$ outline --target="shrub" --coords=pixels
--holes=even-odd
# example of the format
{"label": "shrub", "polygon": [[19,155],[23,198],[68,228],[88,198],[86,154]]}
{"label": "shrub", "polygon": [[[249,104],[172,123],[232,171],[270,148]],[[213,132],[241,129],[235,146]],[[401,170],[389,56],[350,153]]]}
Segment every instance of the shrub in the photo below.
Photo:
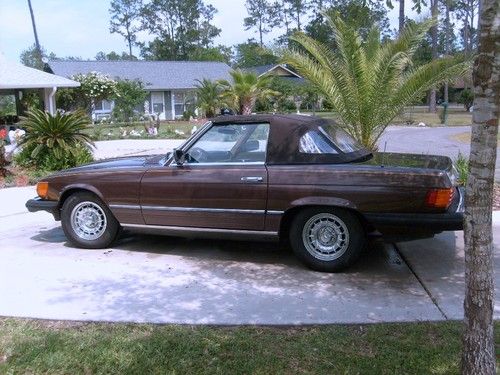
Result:
{"label": "shrub", "polygon": [[463,90],[458,98],[458,102],[463,104],[466,111],[469,112],[473,104],[474,96],[473,91],[467,88]]}
{"label": "shrub", "polygon": [[58,113],[52,115],[40,110],[32,110],[27,113],[27,116],[21,119],[21,126],[26,129],[26,134],[21,143],[22,150],[15,160],[19,165],[28,167],[30,166],[47,170],[57,170],[72,167],[92,160],[92,154],[89,147],[93,144],[89,136],[83,132],[89,122],[87,116],[81,112],[68,113],[64,114]]}
{"label": "shrub", "polygon": [[465,186],[469,173],[469,160],[459,152],[458,156],[457,157],[454,162],[455,167],[458,173],[458,181],[457,181],[460,186]]}
{"label": "shrub", "polygon": [[121,80],[116,83],[114,101],[113,116],[120,121],[128,122],[133,120],[135,109],[141,106],[144,106],[144,101],[146,98],[147,94],[144,90],[144,84],[138,80]]}

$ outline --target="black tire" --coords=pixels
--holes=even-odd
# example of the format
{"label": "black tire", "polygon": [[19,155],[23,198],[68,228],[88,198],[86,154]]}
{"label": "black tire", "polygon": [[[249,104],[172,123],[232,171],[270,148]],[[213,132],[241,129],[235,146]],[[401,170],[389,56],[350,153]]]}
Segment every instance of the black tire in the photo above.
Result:
{"label": "black tire", "polygon": [[[61,221],[63,230],[70,243],[77,247],[92,249],[106,248],[115,240],[119,232],[120,226],[118,222],[109,209],[98,197],[91,193],[87,192],[78,192],[67,198],[62,207],[61,214]],[[83,224],[85,217],[90,217],[90,225]]]}
{"label": "black tire", "polygon": [[[323,272],[337,272],[345,269],[354,263],[360,255],[365,243],[365,232],[360,222],[354,213],[344,209],[324,207],[316,207],[302,210],[293,218],[290,229],[290,244],[296,256],[311,269]],[[314,236],[319,236],[323,234],[320,240]],[[307,239],[316,238],[316,242]]]}

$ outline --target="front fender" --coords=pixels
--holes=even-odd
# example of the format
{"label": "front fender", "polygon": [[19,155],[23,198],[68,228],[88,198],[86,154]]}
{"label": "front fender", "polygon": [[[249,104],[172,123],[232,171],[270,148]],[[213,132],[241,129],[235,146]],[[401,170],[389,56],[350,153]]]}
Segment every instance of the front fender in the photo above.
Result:
{"label": "front fender", "polygon": [[89,191],[93,193],[97,196],[103,201],[105,201],[103,195],[95,186],[87,184],[79,183],[78,184],[74,184],[68,185],[63,188],[64,189],[60,191],[58,200],[61,202],[61,198],[65,196],[66,196],[67,192],[71,191],[72,190],[84,190]]}

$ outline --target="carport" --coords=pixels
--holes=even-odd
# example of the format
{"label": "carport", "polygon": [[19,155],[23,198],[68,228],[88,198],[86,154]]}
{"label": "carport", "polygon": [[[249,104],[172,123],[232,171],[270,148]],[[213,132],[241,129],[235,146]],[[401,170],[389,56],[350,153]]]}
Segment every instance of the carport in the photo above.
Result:
{"label": "carport", "polygon": [[34,90],[38,92],[43,99],[44,107],[46,111],[52,114],[56,111],[55,94],[59,87],[67,88],[80,86],[80,83],[63,77],[48,73],[16,63],[7,60],[0,53],[0,95],[13,95],[15,99],[17,115],[21,114],[21,107],[20,102],[26,90]]}

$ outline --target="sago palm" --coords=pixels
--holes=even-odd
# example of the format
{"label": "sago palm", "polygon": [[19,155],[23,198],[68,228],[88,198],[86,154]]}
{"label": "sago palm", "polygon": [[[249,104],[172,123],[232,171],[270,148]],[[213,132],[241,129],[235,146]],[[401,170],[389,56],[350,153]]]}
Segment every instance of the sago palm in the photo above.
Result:
{"label": "sago palm", "polygon": [[32,150],[31,155],[35,159],[39,153],[50,151],[57,159],[63,158],[65,154],[76,154],[81,147],[88,147],[93,144],[89,135],[83,132],[89,123],[88,117],[82,112],[64,113],[57,112],[54,116],[37,108],[27,112],[26,117],[21,117],[21,126],[26,129],[26,134],[21,143],[23,147]]}
{"label": "sago palm", "polygon": [[195,84],[196,90],[196,101],[197,105],[202,111],[208,119],[209,118],[214,117],[218,110],[219,110],[226,105],[221,97],[222,88],[218,81],[212,81],[204,78],[203,80],[196,80],[198,84]]}
{"label": "sago palm", "polygon": [[230,106],[240,114],[246,115],[251,114],[257,100],[266,100],[280,94],[270,88],[273,77],[269,75],[259,76],[252,72],[248,72],[240,70],[235,70],[230,73],[233,81],[232,83],[225,80],[218,81],[223,88],[222,96]]}
{"label": "sago palm", "polygon": [[380,43],[380,31],[375,27],[370,31],[366,41],[362,41],[357,31],[344,22],[338,15],[324,14],[333,30],[335,50],[301,33],[296,34],[291,38],[301,46],[284,52],[282,61],[293,66],[301,75],[307,79],[332,103],[340,125],[349,133],[364,145],[372,149],[376,148],[376,142],[389,123],[407,106],[419,99],[430,89],[441,83],[455,79],[465,74],[470,68],[470,62],[459,56],[442,58],[417,67],[412,65],[412,58],[417,48],[424,38],[427,31],[433,24],[432,19],[418,24],[408,24],[397,39],[386,43]]}

